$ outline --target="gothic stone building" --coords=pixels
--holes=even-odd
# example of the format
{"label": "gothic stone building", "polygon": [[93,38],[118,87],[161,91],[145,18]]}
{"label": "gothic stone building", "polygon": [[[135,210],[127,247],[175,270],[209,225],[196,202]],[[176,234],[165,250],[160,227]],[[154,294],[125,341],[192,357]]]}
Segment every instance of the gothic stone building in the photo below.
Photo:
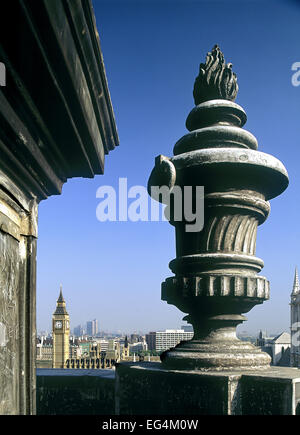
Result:
{"label": "gothic stone building", "polygon": [[290,304],[291,310],[291,367],[300,367],[300,287],[297,267],[295,271],[293,289],[291,295],[291,300]]}
{"label": "gothic stone building", "polygon": [[66,304],[62,294],[62,289],[60,289],[60,293],[57,302],[57,306],[52,318],[53,344],[53,368],[66,368],[66,363],[69,358],[70,346],[70,326],[69,315],[66,309]]}

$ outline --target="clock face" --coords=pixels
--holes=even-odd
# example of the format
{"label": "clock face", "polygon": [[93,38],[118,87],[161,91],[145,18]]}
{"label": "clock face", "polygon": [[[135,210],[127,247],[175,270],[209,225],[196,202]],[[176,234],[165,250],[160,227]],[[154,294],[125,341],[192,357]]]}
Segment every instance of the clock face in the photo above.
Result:
{"label": "clock face", "polygon": [[60,329],[62,328],[62,322],[60,321],[56,321],[55,324],[55,328]]}

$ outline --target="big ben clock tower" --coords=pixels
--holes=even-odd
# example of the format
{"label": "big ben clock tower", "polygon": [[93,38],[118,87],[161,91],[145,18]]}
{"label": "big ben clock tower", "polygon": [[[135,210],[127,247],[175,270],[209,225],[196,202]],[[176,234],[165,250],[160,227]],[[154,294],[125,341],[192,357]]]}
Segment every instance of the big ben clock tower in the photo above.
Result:
{"label": "big ben clock tower", "polygon": [[62,294],[62,285],[60,288],[60,292],[55,312],[53,314],[52,320],[53,342],[53,368],[66,368],[66,362],[69,357],[69,337],[70,333],[69,320],[69,315],[66,310],[66,304]]}

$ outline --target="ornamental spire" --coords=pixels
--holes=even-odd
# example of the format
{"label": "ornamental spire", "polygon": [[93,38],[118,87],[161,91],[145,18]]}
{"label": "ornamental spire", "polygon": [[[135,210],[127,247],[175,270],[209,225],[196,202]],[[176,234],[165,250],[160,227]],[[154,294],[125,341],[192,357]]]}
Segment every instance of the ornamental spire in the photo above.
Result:
{"label": "ornamental spire", "polygon": [[295,270],[294,281],[292,295],[298,294],[300,292],[300,288],[298,272],[297,267],[295,267]]}
{"label": "ornamental spire", "polygon": [[62,293],[62,284],[60,284],[60,292],[59,297],[57,301],[58,302],[64,302],[64,299]]}
{"label": "ornamental spire", "polygon": [[237,95],[238,87],[236,74],[232,70],[232,64],[225,62],[224,56],[218,45],[214,45],[212,51],[207,53],[205,64],[201,63],[199,69],[199,74],[195,80],[193,94],[196,106],[205,101],[216,99],[222,99],[234,101]]}
{"label": "ornamental spire", "polygon": [[60,285],[60,291],[59,296],[57,300],[56,308],[54,314],[68,314],[66,308],[66,303],[63,297],[62,290],[62,285]]}

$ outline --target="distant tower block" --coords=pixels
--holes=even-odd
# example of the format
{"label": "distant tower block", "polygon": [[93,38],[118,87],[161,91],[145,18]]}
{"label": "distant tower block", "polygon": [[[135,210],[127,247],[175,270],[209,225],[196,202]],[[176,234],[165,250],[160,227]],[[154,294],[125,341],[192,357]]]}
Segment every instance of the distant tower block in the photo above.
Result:
{"label": "distant tower block", "polygon": [[300,287],[297,267],[296,266],[295,271],[293,289],[291,295],[291,304],[290,302],[291,310],[291,367],[300,367]]}
{"label": "distant tower block", "polygon": [[66,304],[62,294],[62,286],[60,286],[60,292],[55,312],[53,314],[52,320],[53,342],[53,368],[66,368],[66,362],[69,358],[69,340],[70,332],[69,315],[66,309]]}
{"label": "distant tower block", "polygon": [[125,359],[129,357],[129,345],[127,336],[126,334],[125,339],[123,351],[123,359]]}
{"label": "distant tower block", "polygon": [[91,321],[87,321],[86,325],[87,335],[91,336],[91,337],[95,336],[98,332],[98,321],[95,319]]}

